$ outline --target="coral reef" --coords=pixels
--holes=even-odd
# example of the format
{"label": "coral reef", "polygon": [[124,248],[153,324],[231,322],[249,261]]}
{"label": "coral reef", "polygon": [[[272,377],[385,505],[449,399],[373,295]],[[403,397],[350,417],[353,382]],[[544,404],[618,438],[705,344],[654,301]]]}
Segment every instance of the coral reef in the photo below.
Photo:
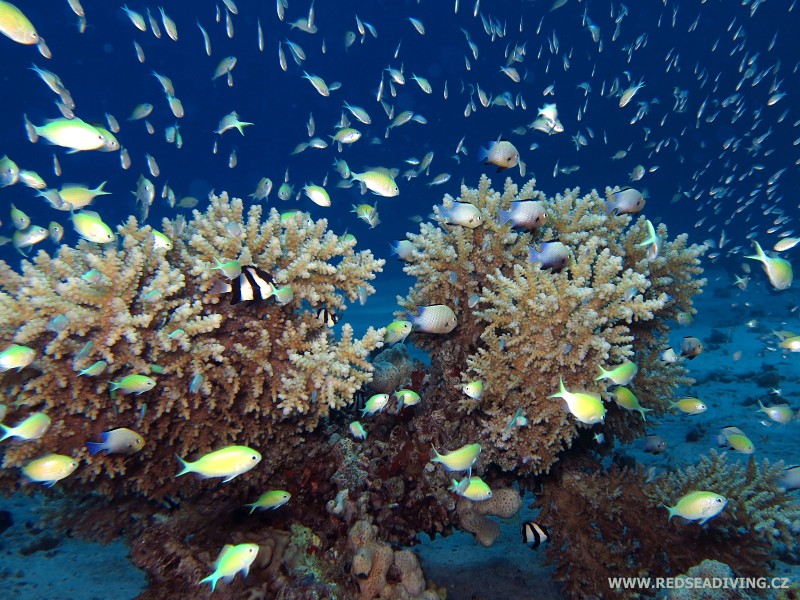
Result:
{"label": "coral reef", "polygon": [[702,489],[711,490],[726,497],[729,501],[720,520],[714,525],[716,530],[729,537],[737,536],[743,527],[749,532],[748,553],[762,553],[766,558],[775,544],[782,543],[790,547],[795,544],[795,536],[792,530],[792,523],[800,518],[800,506],[793,497],[777,486],[783,476],[785,465],[781,462],[772,464],[765,458],[760,465],[752,455],[746,464],[728,460],[728,453],[718,453],[712,450],[709,456],[703,456],[697,464],[661,477],[645,488],[645,493],[652,503],[661,502],[669,498],[677,498],[692,490]]}
{"label": "coral reef", "polygon": [[[549,561],[556,564],[556,578],[564,584],[565,592],[576,598],[586,598],[586,589],[595,591],[594,597],[639,597],[636,591],[608,590],[608,577],[674,577],[709,557],[724,562],[740,577],[766,576],[774,540],[791,546],[795,539],[787,534],[788,525],[797,517],[800,508],[794,500],[776,487],[777,477],[782,470],[782,464],[770,465],[765,461],[760,467],[753,457],[744,465],[712,452],[696,465],[650,482],[642,470],[630,470],[614,466],[609,469],[586,458],[573,458],[560,462],[545,483],[542,495],[536,499],[542,510],[538,518],[543,524],[559,524],[549,528],[551,536],[546,550]],[[712,490],[728,498],[728,506],[704,526],[675,519],[668,521],[668,514],[661,504],[669,504],[684,493],[696,489]]]}
{"label": "coral reef", "polygon": [[[0,344],[21,343],[36,350],[36,362],[21,371],[0,373],[0,388],[13,402],[10,418],[42,409],[52,418],[52,427],[40,441],[6,447],[3,466],[17,466],[47,450],[80,458],[81,466],[56,489],[92,493],[94,520],[80,529],[139,538],[133,554],[154,580],[153,599],[191,594],[224,543],[257,542],[261,549],[250,575],[214,592],[217,597],[302,597],[302,585],[320,597],[435,598],[438,592],[425,581],[415,555],[389,545],[415,543],[418,532],[447,534],[460,525],[487,546],[497,538],[497,524],[486,517],[515,515],[521,502],[515,480],[524,488],[563,459],[573,466],[595,432],[627,441],[643,433],[642,417],[609,403],[604,425],[584,426],[552,399],[561,377],[570,391],[581,388],[607,396],[608,381],[594,381],[598,365],[611,368],[626,359],[637,363],[640,373],[630,385],[644,406],[662,412],[675,387],[688,381],[683,366],[659,361],[671,320],[680,311],[692,312],[692,296],[702,289],[698,259],[703,250],[659,227],[660,253],[648,256],[646,219],[606,213],[602,197],[571,190],[549,199],[530,182],[520,189],[509,180],[498,193],[483,176],[476,190],[462,186],[459,201],[470,203],[482,218],[474,229],[448,224],[451,196],[409,240],[413,247],[404,269],[418,281],[399,304],[413,314],[422,306],[444,304],[455,310],[458,326],[448,334],[413,332],[410,339],[431,354],[429,368],[411,360],[401,343],[379,354],[384,331],[370,328],[360,340],[345,321],[338,336],[316,316],[321,307],[339,314],[363,293],[383,264],[367,251],[355,252],[353,236],[337,236],[301,212],[287,217],[220,196],[188,223],[163,221],[168,247],[132,218],[118,230],[120,245],[103,248],[86,242],[23,262],[21,275],[0,262]],[[583,536],[597,573],[574,573],[571,546],[558,572],[579,586],[606,573],[603,556],[637,562],[654,573],[666,570],[662,549],[623,540],[613,548],[584,524],[594,518],[607,540],[619,533],[624,513],[613,504],[622,495],[649,507],[639,476],[618,470],[606,475],[558,469],[564,486],[544,486],[553,521],[567,524],[554,530],[554,547]],[[188,460],[230,444],[249,445],[263,454],[262,464],[229,483],[176,477],[175,451]],[[447,491],[453,474],[431,462],[433,444],[444,453],[475,442],[483,447],[474,469],[495,491],[492,500],[474,504]],[[292,295],[232,305],[220,291],[221,263],[254,265]],[[114,427],[133,428],[147,440],[144,448],[133,456],[87,454],[85,442]],[[361,416],[353,399],[369,391],[389,393],[404,386],[421,394],[418,405]],[[546,205],[548,223],[530,232],[497,222],[500,210],[527,198]],[[561,271],[528,262],[528,246],[558,239],[571,256]],[[241,507],[269,489],[286,489],[292,501],[276,510],[249,514]],[[110,392],[110,383],[131,374],[149,375],[157,385],[139,395]],[[687,530],[635,516],[630,527],[681,541]],[[7,490],[18,484],[18,470],[5,468],[0,475]],[[368,438],[351,440],[349,424],[361,418]],[[102,376],[77,373],[101,359],[108,363]],[[481,379],[484,395],[465,396],[462,385]],[[584,531],[564,513],[576,504]],[[517,408],[528,424],[511,423]],[[685,569],[695,563],[677,563],[668,568]]]}
{"label": "coral reef", "polygon": [[724,589],[720,587],[714,588],[710,587],[715,579],[718,581],[735,579],[735,575],[729,566],[718,561],[706,559],[699,564],[690,568],[686,573],[676,577],[676,581],[682,579],[702,580],[704,584],[709,586],[708,588],[682,587],[686,584],[675,583],[682,586],[678,589],[670,590],[664,596],[665,600],[751,600],[752,596],[739,589]]}
{"label": "coral reef", "polygon": [[366,520],[359,520],[353,525],[348,534],[348,550],[352,555],[351,572],[359,587],[358,600],[372,600],[378,597],[390,600],[437,600],[439,596],[433,589],[426,591],[426,583],[419,561],[414,553],[409,550],[394,550],[387,544],[376,539],[378,528]]}
{"label": "coral reef", "polygon": [[[458,422],[458,436],[443,432],[447,439],[484,443],[484,460],[523,474],[547,473],[563,449],[571,446],[583,428],[549,396],[557,390],[561,376],[568,389],[582,388],[605,394],[607,382],[594,382],[598,365],[616,365],[627,359],[638,363],[640,373],[632,385],[643,406],[662,412],[675,387],[688,381],[680,364],[667,365],[657,359],[668,331],[667,322],[681,310],[692,311],[692,297],[702,289],[699,246],[688,246],[685,234],[669,241],[663,224],[656,231],[663,241],[658,257],[650,258],[641,243],[647,236],[645,218],[606,213],[603,200],[595,191],[583,196],[575,189],[549,199],[530,182],[520,189],[508,178],[502,193],[491,189],[489,179],[483,175],[476,190],[462,185],[460,198],[445,196],[443,206],[434,207],[434,223],[422,223],[418,234],[407,234],[413,247],[404,269],[417,283],[398,303],[412,313],[421,305],[447,304],[457,313],[459,326],[449,335],[412,333],[413,342],[431,352],[432,364],[425,396],[434,396],[449,420]],[[538,200],[547,208],[548,224],[530,233],[498,222],[499,211],[520,200]],[[567,267],[555,272],[528,261],[529,246],[554,239],[564,243],[572,256]],[[633,439],[644,431],[641,417],[611,405],[602,430],[607,438]],[[455,202],[468,203],[480,210],[481,222],[475,229],[448,224],[448,215]],[[476,378],[484,382],[484,395],[479,401],[463,395],[460,387]],[[529,420],[529,427],[508,427],[512,416],[518,407]]]}
{"label": "coral reef", "polygon": [[510,487],[493,490],[493,497],[482,502],[474,502],[466,498],[459,499],[456,509],[461,527],[474,536],[479,543],[485,547],[490,547],[496,541],[500,534],[499,523],[487,517],[494,516],[505,519],[509,519],[516,515],[522,504],[522,499],[519,493]]}
{"label": "coral reef", "polygon": [[[21,275],[0,262],[0,344],[19,343],[35,349],[37,363],[19,372],[0,372],[0,384],[6,396],[15,399],[14,419],[34,410],[47,412],[53,424],[39,443],[14,445],[4,452],[3,467],[17,466],[46,450],[66,454],[87,462],[60,486],[91,484],[93,491],[106,496],[131,491],[153,497],[184,492],[193,487],[175,479],[175,453],[193,457],[232,443],[253,446],[269,455],[258,471],[265,483],[278,465],[291,464],[293,448],[333,410],[346,406],[372,375],[367,353],[382,344],[382,332],[371,328],[361,340],[354,337],[352,328],[345,323],[339,340],[314,315],[318,306],[342,313],[346,299],[356,300],[359,287],[374,292],[369,282],[384,264],[368,251],[355,252],[355,240],[328,232],[326,220],[313,221],[301,212],[285,220],[273,209],[263,221],[261,206],[253,205],[245,216],[243,202],[221,195],[181,229],[180,223],[165,220],[163,227],[173,246],[158,249],[151,227],[140,227],[132,217],[119,230],[119,246],[102,247],[82,241],[74,248],[62,246],[55,257],[40,251],[31,262],[23,261]],[[214,259],[255,265],[273,276],[277,286],[291,285],[293,299],[283,304],[274,300],[230,306],[226,298],[209,293],[219,276]],[[135,457],[89,456],[83,445],[103,431],[123,426],[135,429],[149,441]],[[157,387],[139,395],[109,394],[109,383],[130,374],[151,374]],[[79,376],[77,371],[101,359],[108,363],[102,376]],[[63,315],[67,323],[57,333],[48,330],[48,323]],[[1,476],[8,481],[13,470],[5,469]]]}
{"label": "coral reef", "polygon": [[373,376],[369,385],[370,389],[377,393],[391,393],[400,388],[410,375],[412,370],[412,363],[407,348],[404,344],[398,344],[380,352],[372,361],[373,371]]}

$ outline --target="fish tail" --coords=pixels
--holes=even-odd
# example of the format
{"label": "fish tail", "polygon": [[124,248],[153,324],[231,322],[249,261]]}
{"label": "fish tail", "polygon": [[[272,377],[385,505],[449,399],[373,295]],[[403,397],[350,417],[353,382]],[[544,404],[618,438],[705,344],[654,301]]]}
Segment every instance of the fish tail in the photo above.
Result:
{"label": "fish tail", "polygon": [[87,442],[86,445],[91,455],[94,455],[102,450],[107,449],[104,443],[91,442]]}
{"label": "fish tail", "polygon": [[11,432],[12,428],[2,424],[0,424],[0,428],[2,428],[3,432],[3,434],[1,438],[0,436],[0,441],[2,441],[12,436]]}
{"label": "fish tail", "polygon": [[478,153],[478,158],[479,162],[484,162],[487,160],[488,156],[488,150],[481,146]]}
{"label": "fish tail", "polygon": [[25,124],[31,126],[27,127],[30,143],[37,143],[38,139],[41,134],[41,128],[32,124],[28,119],[26,114],[23,115]]}
{"label": "fish tail", "polygon": [[212,583],[211,584],[211,591],[214,592],[219,577],[215,572],[210,575],[204,578],[198,582],[198,585],[208,582]]}
{"label": "fish tail", "polygon": [[756,250],[756,255],[745,256],[745,258],[757,260],[762,261],[767,258],[763,250],[758,242],[754,240],[753,244]]}
{"label": "fish tail", "polygon": [[433,450],[435,454],[435,456],[432,460],[432,462],[440,462],[441,456],[442,455],[438,452],[433,444],[431,444]]}
{"label": "fish tail", "polygon": [[176,455],[176,456],[179,461],[181,465],[182,469],[176,476],[177,477],[181,476],[188,473],[192,471],[190,466],[188,462],[183,459],[177,454]]}
{"label": "fish tail", "polygon": [[600,373],[596,378],[595,376],[595,381],[600,380],[604,378],[608,375],[608,371],[605,370],[602,366],[598,365],[597,366],[597,367]]}

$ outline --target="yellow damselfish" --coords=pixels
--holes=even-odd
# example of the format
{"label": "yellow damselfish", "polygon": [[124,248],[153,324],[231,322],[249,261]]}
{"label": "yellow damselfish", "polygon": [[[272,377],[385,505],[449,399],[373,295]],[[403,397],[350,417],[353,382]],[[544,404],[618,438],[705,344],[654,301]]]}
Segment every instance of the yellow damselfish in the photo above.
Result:
{"label": "yellow damselfish", "polygon": [[0,0],[0,33],[18,43],[26,45],[31,45],[39,43],[40,38],[35,28],[29,19],[14,5],[3,0]]}
{"label": "yellow damselfish", "polygon": [[233,545],[226,544],[223,548],[215,564],[215,571],[200,581],[200,584],[210,582],[212,587],[212,592],[214,591],[218,580],[222,578],[227,579],[232,579],[240,570],[243,574],[243,578],[248,576],[250,566],[253,562],[258,554],[259,548],[258,544],[248,543]]}
{"label": "yellow damselfish", "polygon": [[481,445],[476,443],[463,446],[457,450],[444,454],[440,454],[434,446],[435,457],[430,461],[441,463],[447,471],[465,471],[470,469],[476,462],[481,450]]}
{"label": "yellow damselfish", "polygon": [[225,477],[224,482],[229,481],[235,477],[250,470],[258,464],[262,458],[261,454],[257,451],[245,446],[228,446],[209,453],[194,462],[188,462],[178,456],[182,469],[176,476],[180,476],[189,473],[198,473],[202,478]]}
{"label": "yellow damselfish", "polygon": [[52,487],[56,482],[69,476],[78,466],[78,462],[70,456],[55,454],[46,454],[27,463],[22,469],[23,474],[33,481],[40,482],[48,487]]}
{"label": "yellow damselfish", "polygon": [[604,421],[606,410],[598,394],[582,392],[571,392],[566,389],[562,380],[560,377],[560,387],[558,392],[548,397],[553,398],[562,398],[566,410],[575,416],[578,421],[587,424],[593,424]]}

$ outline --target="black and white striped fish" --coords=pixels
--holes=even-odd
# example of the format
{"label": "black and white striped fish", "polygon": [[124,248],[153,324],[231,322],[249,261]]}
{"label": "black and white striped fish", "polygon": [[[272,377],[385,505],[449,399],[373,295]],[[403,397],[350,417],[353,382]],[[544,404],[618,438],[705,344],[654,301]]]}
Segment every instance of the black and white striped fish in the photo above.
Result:
{"label": "black and white striped fish", "polygon": [[270,274],[265,271],[254,266],[243,266],[241,274],[230,282],[217,281],[211,290],[211,293],[223,294],[230,294],[230,304],[234,305],[243,302],[256,302],[265,300],[274,295],[274,280]]}
{"label": "black and white striped fish", "polygon": [[549,538],[549,533],[545,527],[533,521],[524,522],[521,529],[523,544],[531,544],[531,549],[535,549]]}
{"label": "black and white striped fish", "polygon": [[333,327],[337,323],[339,319],[337,315],[332,311],[329,310],[325,307],[321,307],[317,312],[317,318],[320,322],[325,324],[329,327]]}

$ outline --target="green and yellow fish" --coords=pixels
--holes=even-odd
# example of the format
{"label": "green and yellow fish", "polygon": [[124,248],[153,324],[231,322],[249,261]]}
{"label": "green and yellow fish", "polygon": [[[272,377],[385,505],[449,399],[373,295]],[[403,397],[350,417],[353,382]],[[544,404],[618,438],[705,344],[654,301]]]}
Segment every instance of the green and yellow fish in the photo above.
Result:
{"label": "green and yellow fish", "polygon": [[40,136],[52,144],[76,151],[98,150],[106,145],[106,138],[98,129],[76,117],[72,119],[56,119],[48,122],[41,126],[34,126],[32,129],[34,133],[34,143]]}
{"label": "green and yellow fish", "polygon": [[366,402],[364,407],[361,411],[362,416],[369,415],[371,416],[385,408],[388,402],[389,394],[384,393],[380,394],[376,394],[370,397]]}
{"label": "green and yellow fish", "polygon": [[599,395],[594,393],[580,392],[570,392],[565,388],[562,377],[560,379],[560,387],[558,392],[551,395],[549,398],[561,398],[563,402],[565,410],[571,413],[579,421],[586,424],[593,424],[604,421],[606,410]]}
{"label": "green and yellow fish", "polygon": [[602,366],[598,365],[600,373],[594,380],[598,380],[609,379],[616,385],[624,386],[629,384],[633,379],[638,371],[638,367],[634,362],[627,361],[611,370],[605,370]]}
{"label": "green and yellow fish", "polygon": [[250,515],[257,509],[275,509],[289,502],[292,496],[290,493],[284,490],[272,490],[262,494],[255,502],[243,505],[251,508]]}
{"label": "green and yellow fish", "polygon": [[16,437],[25,440],[35,440],[41,438],[50,426],[51,420],[47,415],[41,412],[37,412],[30,415],[17,425],[12,427],[0,424],[0,428],[2,428],[3,434],[0,440],[1,441],[11,437]]}
{"label": "green and yellow fish", "polygon": [[21,469],[24,475],[33,481],[42,483],[47,487],[51,487],[57,482],[69,476],[78,467],[78,462],[70,456],[55,454],[47,454],[29,462]]}
{"label": "green and yellow fish", "polygon": [[780,290],[784,290],[791,286],[793,279],[793,274],[792,265],[785,259],[778,257],[768,257],[758,243],[759,242],[753,241],[756,251],[755,255],[746,256],[746,258],[760,261],[765,272],[770,282],[775,289]]}
{"label": "green and yellow fish", "polygon": [[397,343],[403,343],[412,330],[412,324],[410,321],[400,320],[396,320],[385,327],[384,343],[391,345]]}
{"label": "green and yellow fish", "polygon": [[246,579],[249,572],[249,568],[254,561],[259,551],[259,545],[251,543],[242,543],[244,544],[232,545],[226,544],[221,551],[215,563],[215,570],[208,576],[204,578],[199,582],[200,584],[210,582],[213,592],[219,579],[230,580],[240,571]]}
{"label": "green and yellow fish", "polygon": [[20,370],[26,367],[32,363],[36,355],[36,351],[26,346],[16,344],[12,344],[0,352],[0,372],[12,369]]}
{"label": "green and yellow fish", "polygon": [[710,519],[717,515],[724,509],[728,502],[726,498],[713,492],[707,491],[693,491],[681,497],[675,505],[671,507],[662,504],[663,507],[668,509],[669,513],[669,521],[674,516],[679,516],[690,521],[699,521],[700,526],[704,524]]}
{"label": "green and yellow fish", "polygon": [[718,437],[718,442],[720,446],[726,446],[731,449],[744,454],[752,454],[755,449],[751,440],[746,436],[742,430],[734,426],[727,426],[722,428]]}
{"label": "green and yellow fish", "polygon": [[388,170],[377,169],[366,171],[362,173],[351,172],[351,180],[361,182],[364,191],[368,190],[374,194],[385,197],[394,197],[399,195],[399,188],[394,178]]}
{"label": "green and yellow fish", "polygon": [[137,374],[127,376],[117,382],[110,382],[110,391],[119,391],[123,394],[127,394],[134,393],[138,395],[150,390],[156,385],[156,380],[144,375]]}
{"label": "green and yellow fish", "polygon": [[188,462],[178,456],[182,469],[176,476],[181,476],[188,473],[197,473],[203,478],[224,477],[224,482],[228,482],[237,476],[254,468],[262,459],[261,453],[246,446],[228,446],[209,453],[196,461]]}
{"label": "green and yellow fish", "polygon": [[671,406],[686,414],[693,415],[701,414],[707,410],[707,406],[699,399],[691,397],[683,398],[674,402],[670,401]]}
{"label": "green and yellow fish", "polygon": [[477,460],[482,447],[477,443],[462,446],[457,450],[445,454],[441,454],[433,447],[435,456],[430,462],[437,462],[443,465],[447,471],[465,471],[470,470]]}
{"label": "green and yellow fish", "polygon": [[460,481],[453,479],[449,490],[457,494],[474,502],[480,502],[492,498],[493,494],[489,486],[480,477],[475,476],[471,477],[466,477]]}
{"label": "green and yellow fish", "polygon": [[24,45],[33,45],[39,43],[40,38],[35,28],[29,19],[14,5],[4,0],[0,0],[0,32],[11,40]]}
{"label": "green and yellow fish", "polygon": [[77,213],[72,213],[70,217],[73,223],[73,227],[80,237],[90,242],[102,244],[115,241],[115,236],[109,226],[103,222],[99,214],[95,212],[83,210]]}
{"label": "green and yellow fish", "polygon": [[645,408],[640,405],[637,397],[627,387],[620,385],[613,390],[615,403],[622,408],[633,411],[639,411],[644,421],[646,421],[646,413],[655,410],[653,409]]}
{"label": "green and yellow fish", "polygon": [[413,406],[417,404],[421,401],[420,395],[413,390],[409,389],[399,389],[394,392],[395,397],[397,398],[401,409],[407,406]]}

